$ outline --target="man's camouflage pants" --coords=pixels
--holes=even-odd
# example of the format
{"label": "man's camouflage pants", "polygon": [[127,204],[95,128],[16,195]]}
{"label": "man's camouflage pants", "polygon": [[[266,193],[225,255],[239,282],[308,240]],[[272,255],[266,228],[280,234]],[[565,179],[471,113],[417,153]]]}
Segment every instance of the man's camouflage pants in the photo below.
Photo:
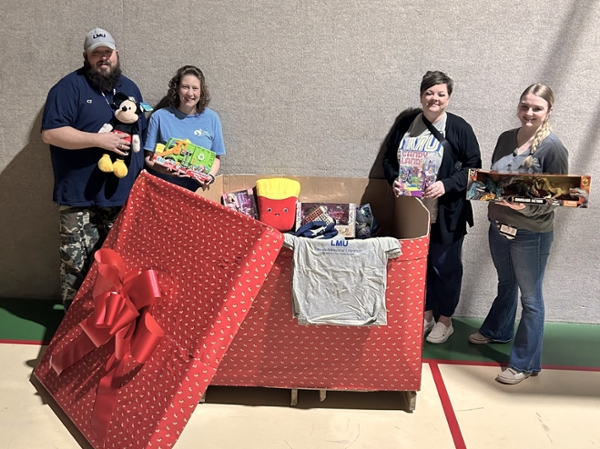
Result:
{"label": "man's camouflage pants", "polygon": [[93,261],[93,256],[96,250],[100,248],[117,217],[121,207],[78,207],[60,206],[60,250],[61,266],[60,270],[61,280],[62,299],[65,309],[69,307],[89,270]]}

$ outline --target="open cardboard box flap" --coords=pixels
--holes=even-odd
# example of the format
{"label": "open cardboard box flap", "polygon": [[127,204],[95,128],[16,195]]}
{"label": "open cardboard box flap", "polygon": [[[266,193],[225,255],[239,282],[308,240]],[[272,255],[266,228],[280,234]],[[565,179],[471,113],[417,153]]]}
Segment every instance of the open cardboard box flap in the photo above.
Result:
{"label": "open cardboard box flap", "polygon": [[356,203],[357,205],[370,204],[378,224],[382,227],[380,235],[387,236],[393,236],[400,239],[409,239],[423,237],[429,235],[429,213],[420,200],[414,197],[396,197],[386,180],[380,179],[329,177],[310,177],[279,175],[220,175],[207,190],[198,189],[197,193],[206,198],[222,204],[221,198],[223,194],[243,190],[254,188],[258,179],[282,177],[297,180],[302,185],[299,197],[300,202]]}

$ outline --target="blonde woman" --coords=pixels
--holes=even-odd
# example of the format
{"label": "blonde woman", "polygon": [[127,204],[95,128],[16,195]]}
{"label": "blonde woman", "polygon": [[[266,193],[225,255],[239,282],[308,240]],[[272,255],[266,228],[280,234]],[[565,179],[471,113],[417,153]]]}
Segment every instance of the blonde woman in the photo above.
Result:
{"label": "blonde woman", "polygon": [[[489,239],[490,251],[498,276],[497,295],[486,318],[478,332],[470,335],[469,340],[472,344],[505,343],[514,340],[508,365],[497,377],[497,381],[506,384],[517,384],[528,377],[537,375],[541,370],[542,345],[544,326],[544,306],[542,286],[546,264],[553,239],[554,209],[548,206],[536,206],[503,202],[489,204],[488,215],[490,220]],[[548,86],[541,84],[533,84],[524,91],[520,98],[517,115],[522,127],[504,132],[499,138],[492,157],[492,170],[517,173],[543,173],[564,174],[568,172],[568,152],[556,135],[550,129],[549,121],[554,105],[554,94]],[[522,315],[516,334],[514,330],[519,290],[521,291]]]}

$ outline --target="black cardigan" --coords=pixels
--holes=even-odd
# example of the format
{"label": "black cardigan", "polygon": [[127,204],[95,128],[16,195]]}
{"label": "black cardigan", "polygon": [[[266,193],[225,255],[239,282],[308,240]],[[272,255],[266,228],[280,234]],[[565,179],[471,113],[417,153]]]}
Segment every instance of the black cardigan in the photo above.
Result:
{"label": "black cardigan", "polygon": [[[478,142],[472,128],[463,118],[447,112],[446,133],[445,137],[453,148],[453,154],[444,151],[437,178],[444,186],[445,194],[438,199],[438,214],[436,222],[437,226],[433,226],[431,232],[431,240],[443,244],[449,244],[459,239],[467,233],[466,223],[473,227],[473,212],[470,202],[466,200],[466,188],[469,168],[481,168],[481,156]],[[387,148],[382,161],[385,176],[391,186],[399,175],[398,148],[401,140],[421,110],[414,110],[409,114],[401,117],[390,134],[387,144]]]}

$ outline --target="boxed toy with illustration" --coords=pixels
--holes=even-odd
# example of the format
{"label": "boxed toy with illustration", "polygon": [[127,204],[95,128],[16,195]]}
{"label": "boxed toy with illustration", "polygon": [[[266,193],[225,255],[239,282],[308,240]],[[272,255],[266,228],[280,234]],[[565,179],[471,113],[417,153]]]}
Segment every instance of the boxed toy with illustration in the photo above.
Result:
{"label": "boxed toy with illustration", "polygon": [[253,189],[249,187],[249,189],[226,193],[222,195],[222,201],[225,206],[258,220],[259,216],[258,209]]}
{"label": "boxed toy with illustration", "polygon": [[208,174],[210,171],[216,157],[216,153],[200,146],[192,144],[188,139],[171,138],[165,145],[157,143],[155,152],[151,160],[168,169],[198,180],[204,181],[209,178]]}
{"label": "boxed toy with illustration", "polygon": [[533,205],[548,205],[587,208],[591,184],[591,177],[586,175],[531,174],[527,173],[504,173],[487,170],[470,169],[467,188],[467,199],[483,201],[503,201]]}
{"label": "boxed toy with illustration", "polygon": [[296,212],[296,229],[307,223],[315,221],[323,221],[327,223],[335,223],[335,227],[341,235],[347,238],[354,238],[356,230],[356,203],[328,203],[306,202],[298,202]]}
{"label": "boxed toy with illustration", "polygon": [[406,196],[411,196],[422,197],[426,189],[436,181],[436,175],[437,171],[436,162],[436,152],[405,150],[400,150],[399,155],[399,174],[398,179],[400,183],[400,194]]}

